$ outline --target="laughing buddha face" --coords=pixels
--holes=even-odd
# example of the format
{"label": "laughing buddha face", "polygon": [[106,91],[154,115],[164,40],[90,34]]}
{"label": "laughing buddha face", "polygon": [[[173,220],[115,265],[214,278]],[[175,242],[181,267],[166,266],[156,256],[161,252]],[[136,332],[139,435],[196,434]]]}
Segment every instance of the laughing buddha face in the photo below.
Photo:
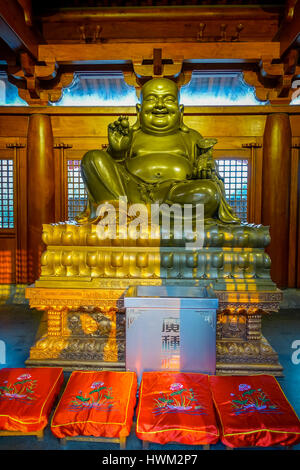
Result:
{"label": "laughing buddha face", "polygon": [[158,134],[169,134],[177,131],[180,127],[181,119],[183,112],[183,106],[178,103],[178,90],[176,84],[171,80],[161,78],[163,79],[153,79],[149,81],[143,86],[141,94],[141,104],[137,104],[137,111],[139,115],[141,130],[147,133]]}

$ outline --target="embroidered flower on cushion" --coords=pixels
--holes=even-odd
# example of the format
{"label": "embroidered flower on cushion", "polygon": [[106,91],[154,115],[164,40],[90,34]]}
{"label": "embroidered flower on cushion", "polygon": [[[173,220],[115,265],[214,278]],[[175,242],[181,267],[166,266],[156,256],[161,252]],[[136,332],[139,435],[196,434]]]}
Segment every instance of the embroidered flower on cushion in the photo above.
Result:
{"label": "embroidered flower on cushion", "polygon": [[93,408],[100,409],[103,411],[109,411],[114,405],[112,393],[112,387],[105,386],[104,382],[97,381],[90,384],[91,391],[83,394],[83,393],[80,389],[79,393],[73,398],[69,407],[72,411],[76,411],[80,409]]}
{"label": "embroidered flower on cushion", "polygon": [[34,396],[34,390],[37,384],[37,380],[33,380],[31,374],[24,374],[19,376],[15,382],[10,385],[7,380],[2,383],[5,385],[0,386],[0,398],[3,398],[11,400],[14,399],[18,399],[27,403],[29,403],[36,399]]}
{"label": "embroidered flower on cushion", "polygon": [[104,382],[94,382],[93,384],[92,382],[91,388],[96,389],[94,388],[100,387],[104,385]]}
{"label": "embroidered flower on cushion", "polygon": [[181,383],[173,383],[170,387],[171,393],[160,392],[158,398],[154,400],[155,405],[152,412],[155,414],[170,413],[177,413],[200,414],[206,414],[202,405],[197,401],[196,394],[192,388],[189,389],[184,387]]}
{"label": "embroidered flower on cushion", "polygon": [[239,392],[243,392],[236,395],[234,393],[230,393],[230,397],[235,397],[231,401],[232,409],[235,415],[252,412],[269,413],[282,413],[279,408],[276,404],[271,402],[270,398],[265,394],[261,388],[255,389],[250,386],[246,384],[239,384]]}
{"label": "embroidered flower on cushion", "polygon": [[239,391],[243,391],[250,390],[251,388],[251,386],[247,384],[240,384],[239,387]]}
{"label": "embroidered flower on cushion", "polygon": [[31,378],[32,376],[29,374],[23,374],[16,379],[18,380],[26,380]]}
{"label": "embroidered flower on cushion", "polygon": [[174,383],[170,386],[170,390],[175,391],[177,391],[183,388],[183,385],[180,383]]}

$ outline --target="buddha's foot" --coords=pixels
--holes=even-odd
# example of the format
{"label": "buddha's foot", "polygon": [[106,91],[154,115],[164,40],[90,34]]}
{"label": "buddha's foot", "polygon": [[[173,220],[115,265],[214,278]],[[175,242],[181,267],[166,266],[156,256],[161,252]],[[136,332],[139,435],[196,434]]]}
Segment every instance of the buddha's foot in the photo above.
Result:
{"label": "buddha's foot", "polygon": [[89,217],[87,213],[85,212],[81,212],[81,213],[75,216],[75,221],[79,224],[84,224],[88,222],[89,221]]}
{"label": "buddha's foot", "polygon": [[75,221],[79,224],[83,224],[92,223],[94,220],[95,219],[99,217],[91,218],[91,211],[89,207],[88,207],[83,211],[79,213],[79,214],[75,216]]}

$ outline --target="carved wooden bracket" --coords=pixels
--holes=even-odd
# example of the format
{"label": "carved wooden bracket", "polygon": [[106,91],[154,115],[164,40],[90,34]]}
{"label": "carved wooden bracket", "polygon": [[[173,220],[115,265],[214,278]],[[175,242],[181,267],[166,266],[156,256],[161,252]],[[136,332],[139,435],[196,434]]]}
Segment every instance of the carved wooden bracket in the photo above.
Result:
{"label": "carved wooden bracket", "polygon": [[224,23],[220,24],[220,36],[216,37],[207,35],[208,36],[204,37],[204,31],[206,28],[206,24],[204,23],[200,23],[199,25],[199,29],[197,33],[196,40],[200,42],[217,42],[215,41],[224,42],[229,42],[240,41],[240,37],[241,33],[244,28],[244,25],[240,23],[237,24],[235,28],[235,33],[231,36],[229,37],[227,33],[228,24]]}
{"label": "carved wooden bracket", "polygon": [[153,78],[166,77],[173,78],[180,74],[182,67],[183,57],[177,57],[162,59],[162,49],[153,49],[153,58],[148,59],[144,58],[133,58],[133,68],[136,75],[141,78],[145,77],[149,78]]}
{"label": "carved wooden bracket", "polygon": [[240,41],[240,36],[241,32],[244,28],[244,25],[240,23],[236,26],[236,31],[234,35],[232,36],[231,40],[234,41]]}
{"label": "carved wooden bracket", "polygon": [[101,37],[101,33],[103,29],[100,25],[90,25],[84,24],[79,27],[80,37],[80,42],[83,43],[100,43],[104,41],[105,40]]}
{"label": "carved wooden bracket", "polygon": [[227,29],[228,25],[224,23],[220,25],[220,29],[221,35],[219,40],[224,42],[227,41]]}
{"label": "carved wooden bracket", "polygon": [[197,33],[197,41],[204,41],[204,31],[206,27],[206,24],[204,23],[200,23],[199,26],[199,31]]}
{"label": "carved wooden bracket", "polygon": [[143,84],[151,78],[160,78],[162,77],[171,79],[175,81],[179,87],[179,88],[189,82],[191,78],[191,71],[183,71],[182,64],[183,66],[183,57],[162,58],[162,48],[154,49],[153,50],[153,57],[149,59],[140,57],[132,59],[133,71],[129,72],[125,71],[123,72],[126,83],[135,87],[138,95]]}
{"label": "carved wooden bracket", "polygon": [[300,66],[297,65],[299,53],[297,50],[291,50],[281,63],[273,63],[271,57],[263,57],[259,64],[259,68],[257,71],[249,70],[243,72],[243,78],[248,85],[255,87],[255,91],[257,99],[263,101],[267,100],[272,104],[289,104],[292,98],[293,91],[292,84],[294,77],[300,73]]}
{"label": "carved wooden bracket", "polygon": [[42,65],[36,64],[29,54],[23,51],[20,55],[20,66],[13,65],[8,67],[8,75],[9,81],[18,87],[19,96],[31,106],[37,105],[41,106],[45,106],[49,104],[49,101],[56,102],[61,98],[63,89],[71,84],[74,79],[74,73],[61,73],[55,61],[50,61]]}

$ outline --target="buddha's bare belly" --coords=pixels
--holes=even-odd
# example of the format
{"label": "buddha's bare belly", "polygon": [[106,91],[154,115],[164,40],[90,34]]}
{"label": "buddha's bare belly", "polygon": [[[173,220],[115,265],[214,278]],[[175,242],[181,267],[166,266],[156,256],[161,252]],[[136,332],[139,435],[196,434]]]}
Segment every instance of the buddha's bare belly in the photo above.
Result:
{"label": "buddha's bare belly", "polygon": [[162,182],[168,180],[175,180],[182,181],[192,174],[192,166],[189,160],[185,156],[163,153],[157,153],[153,154],[147,154],[130,158],[126,161],[126,165],[129,172],[135,175],[144,181],[149,183]]}

